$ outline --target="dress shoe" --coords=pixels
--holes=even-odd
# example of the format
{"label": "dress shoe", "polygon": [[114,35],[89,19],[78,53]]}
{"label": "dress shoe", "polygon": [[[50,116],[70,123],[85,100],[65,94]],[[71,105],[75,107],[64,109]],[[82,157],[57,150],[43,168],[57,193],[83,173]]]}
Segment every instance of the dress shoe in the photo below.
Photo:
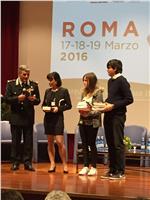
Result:
{"label": "dress shoe", "polygon": [[63,172],[64,174],[68,174],[68,170],[64,170]]}
{"label": "dress shoe", "polygon": [[35,170],[32,166],[31,164],[27,164],[29,165],[24,165],[24,169],[30,171],[35,171]]}
{"label": "dress shoe", "polygon": [[48,170],[48,173],[52,173],[56,171],[56,166],[53,168]]}
{"label": "dress shoe", "polygon": [[14,171],[19,169],[19,164],[12,164],[11,169],[12,170]]}

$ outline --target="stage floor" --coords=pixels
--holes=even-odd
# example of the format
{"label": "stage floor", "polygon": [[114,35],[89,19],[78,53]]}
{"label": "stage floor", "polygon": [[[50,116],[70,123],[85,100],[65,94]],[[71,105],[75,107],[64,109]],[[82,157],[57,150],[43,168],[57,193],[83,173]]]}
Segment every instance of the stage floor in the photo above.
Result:
{"label": "stage floor", "polygon": [[[47,193],[53,190],[62,190],[68,193],[72,199],[111,199],[117,200],[126,199],[150,199],[150,168],[130,166],[126,166],[126,180],[104,180],[99,177],[107,171],[107,167],[102,164],[98,164],[98,172],[97,176],[79,176],[76,172],[76,164],[68,164],[69,172],[68,174],[63,174],[63,169],[61,164],[57,164],[56,171],[55,173],[48,173],[49,163],[43,163],[33,164],[37,172],[30,172],[24,170],[23,165],[20,166],[20,170],[13,172],[10,169],[10,163],[1,163],[1,189],[14,189],[19,191],[23,193],[34,194],[42,194],[46,196]],[[83,167],[79,164],[79,168]]]}

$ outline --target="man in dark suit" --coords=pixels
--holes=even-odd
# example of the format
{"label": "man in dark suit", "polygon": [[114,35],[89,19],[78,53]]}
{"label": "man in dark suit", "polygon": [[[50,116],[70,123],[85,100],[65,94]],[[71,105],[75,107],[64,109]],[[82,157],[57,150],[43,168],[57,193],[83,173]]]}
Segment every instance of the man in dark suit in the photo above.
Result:
{"label": "man in dark suit", "polygon": [[36,82],[29,80],[30,73],[30,69],[28,69],[26,65],[21,65],[18,70],[18,78],[14,80],[11,80],[7,82],[5,98],[6,102],[11,105],[11,112],[10,121],[12,138],[12,142],[11,155],[12,163],[11,170],[17,170],[19,169],[19,165],[21,161],[21,148],[20,150],[22,134],[23,136],[23,143],[24,147],[23,154],[24,169],[27,170],[31,171],[35,171],[35,170],[32,166],[33,143],[33,135],[34,113],[34,105],[38,105],[40,102],[40,97],[38,85]]}

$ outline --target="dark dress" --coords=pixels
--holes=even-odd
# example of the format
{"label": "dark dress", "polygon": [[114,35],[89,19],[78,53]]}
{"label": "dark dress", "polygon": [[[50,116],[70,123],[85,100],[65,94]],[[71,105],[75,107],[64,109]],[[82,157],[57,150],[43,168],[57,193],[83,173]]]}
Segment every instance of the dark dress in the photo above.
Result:
{"label": "dark dress", "polygon": [[42,106],[48,106],[52,107],[53,104],[58,107],[58,112],[55,113],[51,112],[45,112],[44,121],[45,134],[48,135],[62,135],[64,131],[64,117],[63,112],[72,108],[72,106],[70,96],[68,90],[65,88],[61,87],[57,89],[59,90],[54,91],[50,88],[45,91],[44,101],[43,102]]}

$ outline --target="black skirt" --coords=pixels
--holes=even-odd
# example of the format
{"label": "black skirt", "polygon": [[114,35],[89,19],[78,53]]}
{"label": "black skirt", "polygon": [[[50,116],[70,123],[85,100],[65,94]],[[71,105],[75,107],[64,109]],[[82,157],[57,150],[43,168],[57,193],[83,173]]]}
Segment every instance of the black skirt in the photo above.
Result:
{"label": "black skirt", "polygon": [[44,122],[45,134],[48,135],[63,135],[64,131],[64,118],[63,113],[46,113],[44,118]]}

